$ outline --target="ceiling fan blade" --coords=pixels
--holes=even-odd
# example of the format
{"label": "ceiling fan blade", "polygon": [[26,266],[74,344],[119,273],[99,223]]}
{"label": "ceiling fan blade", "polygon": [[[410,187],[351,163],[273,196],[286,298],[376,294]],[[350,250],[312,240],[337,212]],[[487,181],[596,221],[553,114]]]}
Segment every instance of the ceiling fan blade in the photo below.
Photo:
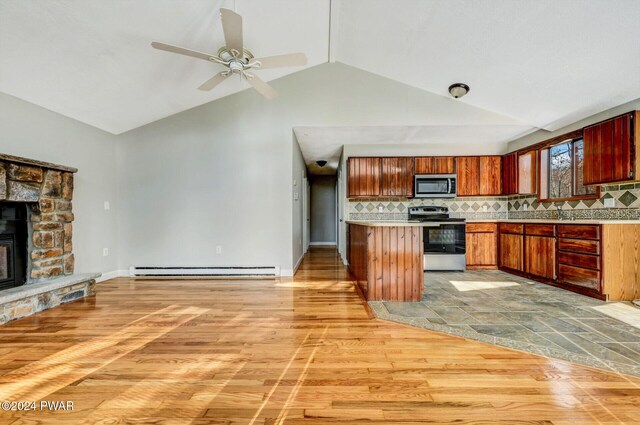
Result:
{"label": "ceiling fan blade", "polygon": [[213,77],[206,81],[197,88],[200,90],[207,91],[211,90],[231,75],[230,73],[222,72],[220,72]]}
{"label": "ceiling fan blade", "polygon": [[170,52],[184,55],[210,61],[215,55],[199,52],[184,48],[163,43],[157,42],[152,42],[151,45],[153,48]]}
{"label": "ceiling fan blade", "polygon": [[221,8],[220,10],[223,29],[227,49],[231,50],[232,49],[237,51],[242,57],[243,51],[243,37],[242,18],[240,15],[229,9]]}
{"label": "ceiling fan blade", "polygon": [[268,99],[272,99],[278,96],[277,91],[263,80],[254,74],[245,73],[245,76],[248,82],[261,94]]}
{"label": "ceiling fan blade", "polygon": [[307,64],[307,56],[303,53],[294,53],[290,54],[287,54],[258,58],[252,61],[259,61],[261,65],[260,69],[278,68],[283,67],[299,66],[303,66]]}

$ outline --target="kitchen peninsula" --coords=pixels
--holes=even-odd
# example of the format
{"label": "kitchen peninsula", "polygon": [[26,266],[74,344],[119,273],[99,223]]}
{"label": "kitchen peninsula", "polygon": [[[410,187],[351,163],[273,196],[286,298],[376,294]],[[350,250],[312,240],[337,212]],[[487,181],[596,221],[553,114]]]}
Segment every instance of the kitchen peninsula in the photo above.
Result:
{"label": "kitchen peninsula", "polygon": [[424,252],[423,227],[437,227],[435,223],[421,222],[347,221],[348,227],[349,254],[350,270],[358,286],[368,301],[421,301],[424,283]]}

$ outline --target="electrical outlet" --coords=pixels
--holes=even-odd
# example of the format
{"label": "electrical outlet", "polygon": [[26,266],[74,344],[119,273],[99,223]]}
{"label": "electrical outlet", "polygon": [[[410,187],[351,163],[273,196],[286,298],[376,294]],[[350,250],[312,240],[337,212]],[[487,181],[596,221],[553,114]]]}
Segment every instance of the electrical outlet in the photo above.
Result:
{"label": "electrical outlet", "polygon": [[384,211],[384,207],[382,206],[378,206],[378,211],[379,213],[383,213]]}
{"label": "electrical outlet", "polygon": [[615,198],[605,198],[604,201],[604,207],[607,208],[614,208],[615,206]]}
{"label": "electrical outlet", "polygon": [[104,210],[110,210],[110,202],[108,201],[104,201]]}
{"label": "electrical outlet", "polygon": [[216,252],[216,254],[221,254],[222,252],[222,246],[216,246],[215,250]]}
{"label": "electrical outlet", "polygon": [[482,211],[484,212],[488,212],[488,207],[487,205],[483,205],[482,207]]}
{"label": "electrical outlet", "polygon": [[295,192],[294,193],[294,199],[296,202],[299,198],[299,195],[297,191]]}
{"label": "electrical outlet", "polygon": [[106,257],[109,255],[109,249],[107,248],[103,248],[103,256]]}
{"label": "electrical outlet", "polygon": [[528,210],[529,205],[526,203],[524,203],[523,206],[523,210],[526,211]]}

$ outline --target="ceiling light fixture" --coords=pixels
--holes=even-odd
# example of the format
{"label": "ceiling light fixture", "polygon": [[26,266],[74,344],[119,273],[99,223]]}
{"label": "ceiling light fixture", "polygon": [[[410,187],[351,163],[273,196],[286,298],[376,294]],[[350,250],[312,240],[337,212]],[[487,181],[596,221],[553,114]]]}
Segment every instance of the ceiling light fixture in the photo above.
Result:
{"label": "ceiling light fixture", "polygon": [[324,167],[327,163],[327,161],[325,160],[320,160],[316,161],[316,164],[320,167]]}
{"label": "ceiling light fixture", "polygon": [[463,83],[455,83],[451,85],[450,85],[448,90],[451,95],[452,96],[457,99],[462,97],[466,95],[470,90],[469,86]]}

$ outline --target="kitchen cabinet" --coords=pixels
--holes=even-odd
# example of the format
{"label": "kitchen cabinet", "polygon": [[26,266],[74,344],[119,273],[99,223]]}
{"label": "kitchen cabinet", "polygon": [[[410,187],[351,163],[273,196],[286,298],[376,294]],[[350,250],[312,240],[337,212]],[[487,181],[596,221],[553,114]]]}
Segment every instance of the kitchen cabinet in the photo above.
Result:
{"label": "kitchen cabinet", "polygon": [[412,197],[414,181],[414,157],[385,157],[381,158],[359,157],[353,157],[348,159],[347,169],[348,173],[348,191],[347,196],[351,198],[364,197],[379,197],[383,198],[394,197]]}
{"label": "kitchen cabinet", "polygon": [[498,195],[502,195],[502,158],[499,156],[483,156],[479,157],[456,157],[457,177],[457,196],[477,196]]}
{"label": "kitchen cabinet", "polygon": [[562,284],[569,284],[589,291],[600,292],[601,288],[601,268],[600,241],[601,230],[599,225],[558,225],[558,282]]}
{"label": "kitchen cabinet", "polygon": [[479,163],[480,177],[480,191],[479,195],[502,195],[502,179],[501,175],[502,167],[502,156],[482,156],[479,158],[480,164]]}
{"label": "kitchen cabinet", "polygon": [[638,119],[638,110],[583,128],[584,151],[583,180],[585,185],[598,184],[607,184],[611,183],[637,180],[638,164],[640,160],[640,155],[635,155],[635,139],[640,133]]}
{"label": "kitchen cabinet", "polygon": [[484,270],[497,269],[497,223],[466,223],[466,261],[467,269],[472,270]]}
{"label": "kitchen cabinet", "polygon": [[518,194],[518,153],[514,152],[503,156],[502,168],[503,188],[503,195],[511,195]]}
{"label": "kitchen cabinet", "polygon": [[503,195],[524,194],[535,194],[537,191],[537,182],[536,178],[537,172],[537,155],[536,151],[531,151],[526,153],[519,153],[515,152],[510,154],[504,155],[502,159],[502,171]]}
{"label": "kitchen cabinet", "polygon": [[527,194],[537,194],[537,151],[531,151],[523,154],[518,154],[517,179],[517,193],[522,195]]}
{"label": "kitchen cabinet", "polygon": [[414,186],[414,157],[385,157],[381,159],[381,187],[380,194],[384,197],[412,197]]}
{"label": "kitchen cabinet", "polygon": [[347,196],[350,198],[355,197],[375,197],[380,195],[381,169],[381,158],[370,158],[352,157],[348,159],[347,166],[348,190]]}
{"label": "kitchen cabinet", "polygon": [[556,248],[555,225],[551,224],[538,225],[536,224],[525,224],[525,242],[524,246],[525,266],[524,271],[530,275],[552,280],[556,278]]}
{"label": "kitchen cabinet", "polygon": [[522,224],[500,223],[499,226],[499,267],[520,272],[524,272],[524,227]]}
{"label": "kitchen cabinet", "polygon": [[455,174],[455,157],[415,157],[415,174]]}

